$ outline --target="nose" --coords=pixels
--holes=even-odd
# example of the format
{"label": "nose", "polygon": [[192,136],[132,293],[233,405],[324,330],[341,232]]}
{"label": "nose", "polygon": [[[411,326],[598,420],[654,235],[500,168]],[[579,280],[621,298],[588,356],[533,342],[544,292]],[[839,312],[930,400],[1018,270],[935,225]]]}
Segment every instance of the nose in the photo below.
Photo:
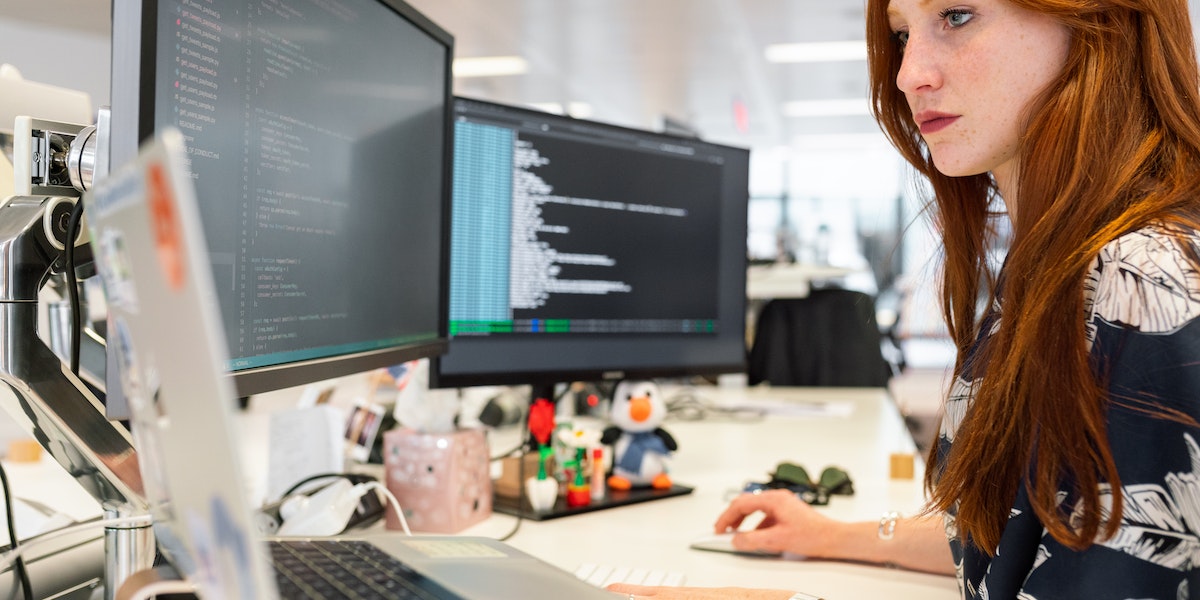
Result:
{"label": "nose", "polygon": [[896,77],[896,85],[905,95],[910,95],[924,91],[931,91],[939,89],[943,83],[942,72],[938,63],[936,54],[931,46],[914,34],[910,33],[909,38],[905,46],[899,70]]}

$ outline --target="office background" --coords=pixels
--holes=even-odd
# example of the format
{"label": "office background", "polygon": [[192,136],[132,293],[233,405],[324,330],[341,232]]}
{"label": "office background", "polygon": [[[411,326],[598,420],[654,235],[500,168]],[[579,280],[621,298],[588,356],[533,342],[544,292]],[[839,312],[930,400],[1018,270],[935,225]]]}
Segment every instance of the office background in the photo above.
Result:
{"label": "office background", "polygon": [[[459,58],[510,57],[521,60],[492,63],[493,75],[456,76],[454,93],[512,104],[529,105],[628,126],[658,129],[668,120],[713,141],[754,149],[752,249],[764,257],[775,249],[775,226],[784,215],[780,198],[788,198],[787,222],[796,228],[796,245],[814,246],[819,223],[828,223],[836,233],[854,224],[853,214],[869,217],[856,225],[865,231],[894,228],[903,175],[900,164],[866,112],[864,60],[844,60],[846,48],[826,47],[824,58],[773,44],[862,41],[862,0],[681,0],[580,2],[563,0],[418,0],[411,3],[455,35]],[[4,0],[0,2],[0,60],[17,66],[27,79],[86,91],[97,105],[108,102],[110,0]],[[768,60],[768,46],[780,58]]]}
{"label": "office background", "polygon": [[[907,313],[899,333],[914,339],[937,340],[942,328],[931,297],[934,240],[916,213],[921,201],[899,156],[887,143],[868,113],[862,0],[408,0],[456,37],[455,94],[541,109],[638,128],[691,131],[710,141],[752,148],[748,251],[750,257],[766,261],[784,253],[802,261],[822,261],[871,273],[855,286],[878,295],[882,309],[900,308],[905,295],[924,310]],[[0,62],[14,64],[27,79],[88,92],[95,107],[109,103],[111,0],[0,0]],[[943,368],[950,355],[937,343],[908,351],[909,365]],[[1200,0],[1189,0],[1193,15],[1200,14]],[[900,396],[926,397],[927,385],[913,393]]]}
{"label": "office background", "polygon": [[[906,168],[878,130],[867,110],[862,0],[408,0],[455,36],[459,59],[501,57],[475,65],[501,68],[500,73],[467,73],[470,63],[456,64],[455,94],[558,112],[632,127],[693,132],[710,141],[752,148],[749,255],[768,261],[783,251],[802,261],[821,261],[870,272],[868,291],[885,295],[907,285],[907,294],[929,291],[933,239],[919,222],[901,239],[900,233],[915,217],[919,194],[910,186]],[[111,0],[0,0],[0,62],[14,64],[27,79],[88,92],[95,106],[109,103]],[[932,312],[905,323],[913,337],[938,338],[937,314]],[[942,383],[938,376],[899,397],[902,408],[915,396],[937,401],[927,386]],[[884,479],[863,467],[853,466],[864,482]],[[934,352],[928,363],[934,373],[946,354]],[[893,500],[864,487],[862,497]],[[567,568],[584,559],[571,557],[562,564]],[[1193,11],[1200,10],[1200,0],[1191,1]]]}
{"label": "office background", "polygon": [[[864,57],[862,0],[610,0],[595,2],[566,0],[415,0],[411,3],[456,36],[457,58],[501,58],[488,62],[456,65],[455,94],[528,106],[634,127],[691,130],[711,141],[753,148],[749,251],[755,258],[772,258],[783,240],[786,251],[805,260],[824,257],[854,268],[865,259],[898,263],[875,274],[885,286],[896,270],[919,270],[929,253],[925,237],[912,235],[904,252],[892,253],[899,229],[913,217],[904,167],[867,113]],[[0,0],[0,60],[17,66],[27,79],[89,92],[96,106],[109,102],[110,0]]]}

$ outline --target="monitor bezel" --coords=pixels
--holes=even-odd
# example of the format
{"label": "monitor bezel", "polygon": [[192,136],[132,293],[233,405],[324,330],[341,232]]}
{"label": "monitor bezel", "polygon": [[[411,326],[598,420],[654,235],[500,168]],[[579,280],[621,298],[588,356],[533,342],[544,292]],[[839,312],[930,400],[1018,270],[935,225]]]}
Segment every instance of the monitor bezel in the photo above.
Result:
{"label": "monitor bezel", "polygon": [[[434,338],[403,345],[238,370],[229,373],[239,396],[244,397],[309,384],[396,365],[413,360],[441,355],[448,347],[449,241],[454,109],[453,80],[454,39],[451,34],[403,0],[372,0],[392,10],[445,49],[445,60],[442,95],[445,100],[443,126],[443,161],[446,166],[441,174],[441,247],[439,251],[438,304],[437,334]],[[158,5],[157,0],[113,0],[112,107],[109,162],[114,168],[134,158],[141,143],[154,135],[154,109],[156,42]],[[109,358],[109,382],[113,381],[114,362]]]}
{"label": "monitor bezel", "polygon": [[[735,361],[720,361],[662,366],[636,366],[622,365],[618,368],[594,367],[579,367],[545,370],[510,370],[481,373],[447,373],[441,369],[445,354],[431,359],[430,374],[430,386],[436,388],[453,388],[495,385],[521,385],[530,384],[536,387],[577,381],[596,382],[617,381],[631,379],[653,379],[691,377],[712,377],[723,374],[745,372],[747,364],[746,350],[744,346],[746,323],[742,318],[737,326],[743,345],[740,359]],[[455,96],[454,103],[465,102],[494,107],[507,113],[523,114],[535,119],[559,119],[612,133],[641,136],[687,144],[703,145],[720,148],[727,152],[745,153],[748,166],[750,149],[711,141],[636,128],[601,121],[556,114],[472,97]],[[738,313],[745,316],[749,301],[745,294],[748,260],[744,251],[747,226],[745,217],[749,201],[748,169],[747,165],[745,195],[740,201],[743,217],[740,221],[740,243],[742,264],[733,276],[733,283],[741,292]],[[454,342],[451,337],[448,351],[452,352]]]}

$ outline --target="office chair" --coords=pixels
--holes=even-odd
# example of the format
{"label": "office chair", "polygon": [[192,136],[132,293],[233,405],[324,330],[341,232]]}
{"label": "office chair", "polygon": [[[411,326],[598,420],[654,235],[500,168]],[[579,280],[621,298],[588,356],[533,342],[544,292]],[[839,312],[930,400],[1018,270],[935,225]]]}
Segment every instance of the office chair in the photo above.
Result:
{"label": "office chair", "polygon": [[828,386],[885,387],[893,371],[881,353],[881,335],[876,322],[874,299],[865,293],[842,289],[815,289],[805,298],[773,299],[766,304],[758,318],[748,363],[748,381],[752,385],[764,382],[782,386]]}

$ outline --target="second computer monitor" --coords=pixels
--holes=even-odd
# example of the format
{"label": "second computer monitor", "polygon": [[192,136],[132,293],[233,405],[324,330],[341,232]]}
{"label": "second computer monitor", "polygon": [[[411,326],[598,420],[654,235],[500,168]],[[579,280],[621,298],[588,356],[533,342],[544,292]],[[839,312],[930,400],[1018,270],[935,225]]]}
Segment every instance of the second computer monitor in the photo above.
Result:
{"label": "second computer monitor", "polygon": [[749,152],[744,149],[615,126],[459,97],[455,102],[455,124],[449,313],[451,342],[449,352],[436,361],[434,380],[438,386],[553,382],[710,374],[742,370],[745,356],[745,253]]}

